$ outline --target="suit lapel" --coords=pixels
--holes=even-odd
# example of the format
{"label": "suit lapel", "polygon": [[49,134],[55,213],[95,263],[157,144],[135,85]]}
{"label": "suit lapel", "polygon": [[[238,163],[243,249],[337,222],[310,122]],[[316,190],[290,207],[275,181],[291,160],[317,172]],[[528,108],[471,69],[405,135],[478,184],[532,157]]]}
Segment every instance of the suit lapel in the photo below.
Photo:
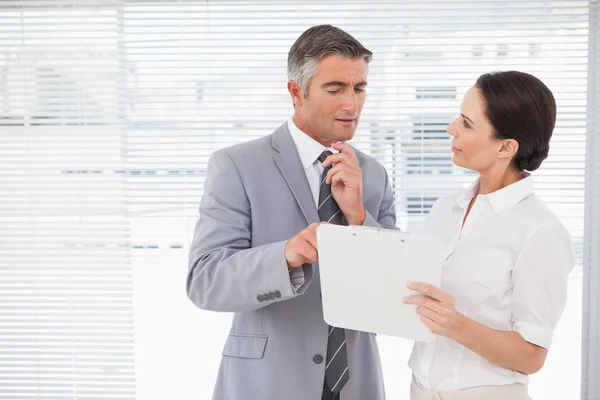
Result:
{"label": "suit lapel", "polygon": [[289,131],[286,123],[276,130],[272,136],[272,146],[279,153],[274,156],[274,160],[281,173],[292,193],[304,216],[309,224],[319,222],[319,217],[305,173],[297,149]]}

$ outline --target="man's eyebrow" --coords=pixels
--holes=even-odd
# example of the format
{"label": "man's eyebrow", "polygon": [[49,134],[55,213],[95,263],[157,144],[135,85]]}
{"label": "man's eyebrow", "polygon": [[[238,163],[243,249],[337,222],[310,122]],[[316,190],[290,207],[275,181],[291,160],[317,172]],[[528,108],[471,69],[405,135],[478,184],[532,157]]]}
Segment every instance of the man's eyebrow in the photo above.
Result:
{"label": "man's eyebrow", "polygon": [[[325,83],[321,86],[324,87],[335,86],[346,87],[347,85],[346,83],[339,81],[330,81]],[[365,81],[361,81],[356,84],[355,87],[362,86],[366,86],[367,84],[367,82]]]}
{"label": "man's eyebrow", "polygon": [[330,81],[325,83],[321,86],[323,87],[336,86],[344,87],[348,86],[343,82],[337,81]]}

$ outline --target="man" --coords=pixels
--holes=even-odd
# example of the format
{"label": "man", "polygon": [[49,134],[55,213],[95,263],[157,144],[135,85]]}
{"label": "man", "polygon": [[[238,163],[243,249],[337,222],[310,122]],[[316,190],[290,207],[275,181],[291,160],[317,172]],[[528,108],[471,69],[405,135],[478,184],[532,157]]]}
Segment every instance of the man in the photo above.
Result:
{"label": "man", "polygon": [[385,398],[376,338],[373,334],[331,327],[324,323],[317,261],[316,228],[321,221],[389,228],[395,227],[395,212],[392,192],[385,169],[373,159],[343,143],[353,138],[364,102],[367,83],[367,65],[373,55],[350,35],[335,27],[327,25],[310,28],[300,36],[290,50],[288,60],[289,89],[294,105],[294,117],[268,136],[215,152],[210,159],[204,194],[190,252],[187,292],[193,303],[203,310],[235,312],[231,329],[222,353],[223,356],[213,400],[312,400],[327,399],[356,400],[376,400]]}

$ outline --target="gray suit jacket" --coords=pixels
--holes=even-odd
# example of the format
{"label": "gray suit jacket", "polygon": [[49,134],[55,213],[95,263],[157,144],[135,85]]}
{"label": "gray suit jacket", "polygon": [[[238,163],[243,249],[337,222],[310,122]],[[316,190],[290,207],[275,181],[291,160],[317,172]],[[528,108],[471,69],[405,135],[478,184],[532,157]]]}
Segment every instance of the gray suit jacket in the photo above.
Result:
{"label": "gray suit jacket", "polygon": [[[271,135],[215,152],[210,159],[200,211],[189,256],[189,271],[187,279],[187,294],[193,303],[203,310],[234,312],[231,330],[224,347],[213,400],[320,400],[323,387],[328,328],[323,318],[318,265],[304,265],[305,282],[297,291],[292,287],[284,253],[285,242],[313,222],[319,222],[317,210],[296,147],[285,123]],[[347,330],[346,336],[350,379],[341,392],[341,400],[377,400],[385,398],[379,355],[374,334]],[[358,150],[357,155],[363,174],[363,199],[367,214],[364,226],[395,228],[395,210],[392,192],[384,166]],[[365,274],[370,266],[365,265]]]}

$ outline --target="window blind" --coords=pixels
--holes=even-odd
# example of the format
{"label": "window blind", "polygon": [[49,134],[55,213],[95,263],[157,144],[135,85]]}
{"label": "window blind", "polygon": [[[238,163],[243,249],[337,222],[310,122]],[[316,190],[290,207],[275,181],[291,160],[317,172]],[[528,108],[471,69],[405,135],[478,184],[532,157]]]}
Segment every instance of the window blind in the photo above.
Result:
{"label": "window blind", "polygon": [[[183,284],[168,277],[185,274],[185,257],[203,188],[208,158],[216,149],[269,134],[294,112],[286,88],[286,58],[293,41],[309,26],[325,23],[336,25],[352,34],[375,54],[370,67],[367,100],[353,145],[377,158],[387,169],[394,189],[399,228],[416,233],[437,197],[467,187],[477,176],[453,165],[446,126],[459,112],[461,98],[481,73],[515,68],[539,76],[554,92],[558,105],[558,117],[549,157],[535,176],[537,191],[572,233],[580,266],[582,261],[586,151],[590,93],[598,97],[599,86],[587,84],[591,68],[598,66],[588,58],[592,1],[485,1],[481,0],[433,1],[276,1],[10,0],[0,2],[0,310],[0,398],[115,398],[161,398],[157,386],[181,399],[208,398],[214,383],[211,375],[178,381],[189,370],[215,371],[219,353],[213,352],[209,361],[188,360],[185,351],[197,343],[170,330],[146,332],[146,350],[181,347],[179,358],[152,376],[144,357],[135,354],[134,343],[146,321],[183,327],[199,315],[197,310],[182,311]],[[147,313],[142,302],[134,314],[134,297],[159,296],[162,306]],[[400,399],[406,388],[386,375],[387,395]],[[574,399],[572,382],[567,380],[552,393]],[[580,267],[570,276],[574,286],[582,287]],[[207,338],[206,352],[217,346]]]}
{"label": "window blind", "polygon": [[127,131],[130,157],[145,178],[129,187],[135,192],[134,204],[146,210],[167,209],[169,205],[188,210],[194,218],[209,155],[219,148],[268,134],[290,117],[293,111],[286,87],[286,55],[297,36],[310,26],[327,22],[347,30],[375,54],[370,67],[368,97],[353,145],[377,158],[389,171],[394,186],[400,227],[411,232],[417,230],[435,199],[472,183],[474,174],[452,165],[447,125],[458,113],[462,96],[482,72],[516,69],[535,74],[553,90],[558,104],[558,117],[549,157],[536,175],[537,190],[574,235],[579,261],[582,247],[588,50],[588,1],[456,1],[405,2],[385,1],[364,2],[352,1],[218,1],[202,2],[186,1],[152,2],[126,2],[124,31],[128,90]]}
{"label": "window blind", "polygon": [[0,5],[0,399],[135,399],[133,320],[129,225],[127,214],[127,174],[125,150],[122,56],[122,6],[114,1],[3,1]]}
{"label": "window blind", "polygon": [[600,93],[597,89],[600,85],[600,3],[596,1],[590,4],[590,15],[589,19],[590,39],[588,57],[589,70],[588,81],[588,111],[587,130],[585,222],[583,270],[583,289],[582,364],[582,376],[581,395],[582,399],[592,399],[600,397],[600,359],[597,355],[600,351],[600,291],[600,234],[600,204],[597,200],[600,195]]}
{"label": "window blind", "polygon": [[[568,333],[558,332],[555,346],[543,372],[532,380],[531,396],[545,398],[578,398],[580,353],[569,345],[579,341],[582,246],[584,213],[584,190],[588,81],[589,1],[369,1],[216,1],[126,2],[124,27],[128,90],[127,133],[130,154],[135,154],[135,170],[157,169],[158,177],[142,176],[129,187],[136,194],[131,204],[137,211],[133,224],[145,239],[139,246],[156,245],[157,249],[139,248],[133,260],[161,256],[162,276],[165,280],[176,255],[186,252],[197,215],[208,158],[216,149],[269,134],[292,115],[293,109],[286,88],[286,56],[295,39],[310,26],[326,23],[344,28],[375,53],[368,79],[367,100],[353,145],[377,158],[387,169],[394,188],[399,228],[417,233],[436,198],[468,186],[477,176],[452,164],[447,124],[458,114],[462,97],[481,73],[515,68],[536,75],[552,89],[558,102],[558,118],[549,158],[535,175],[536,189],[573,235],[579,265],[571,277],[569,304],[562,323]],[[404,367],[405,351],[385,359],[397,345],[380,340],[388,396],[403,399],[406,393],[405,382],[396,378],[410,372]],[[215,376],[203,373],[200,383],[173,379],[183,391],[211,396]],[[198,345],[198,354],[210,354],[211,363],[201,367],[189,362],[197,370],[216,372],[221,346]],[[223,336],[218,329],[202,330],[204,341],[221,344],[228,326],[228,318],[222,318]],[[186,320],[199,318],[215,328],[214,317],[191,309]],[[553,384],[565,364],[571,373],[561,375],[564,385]],[[159,179],[165,184],[152,186]]]}

